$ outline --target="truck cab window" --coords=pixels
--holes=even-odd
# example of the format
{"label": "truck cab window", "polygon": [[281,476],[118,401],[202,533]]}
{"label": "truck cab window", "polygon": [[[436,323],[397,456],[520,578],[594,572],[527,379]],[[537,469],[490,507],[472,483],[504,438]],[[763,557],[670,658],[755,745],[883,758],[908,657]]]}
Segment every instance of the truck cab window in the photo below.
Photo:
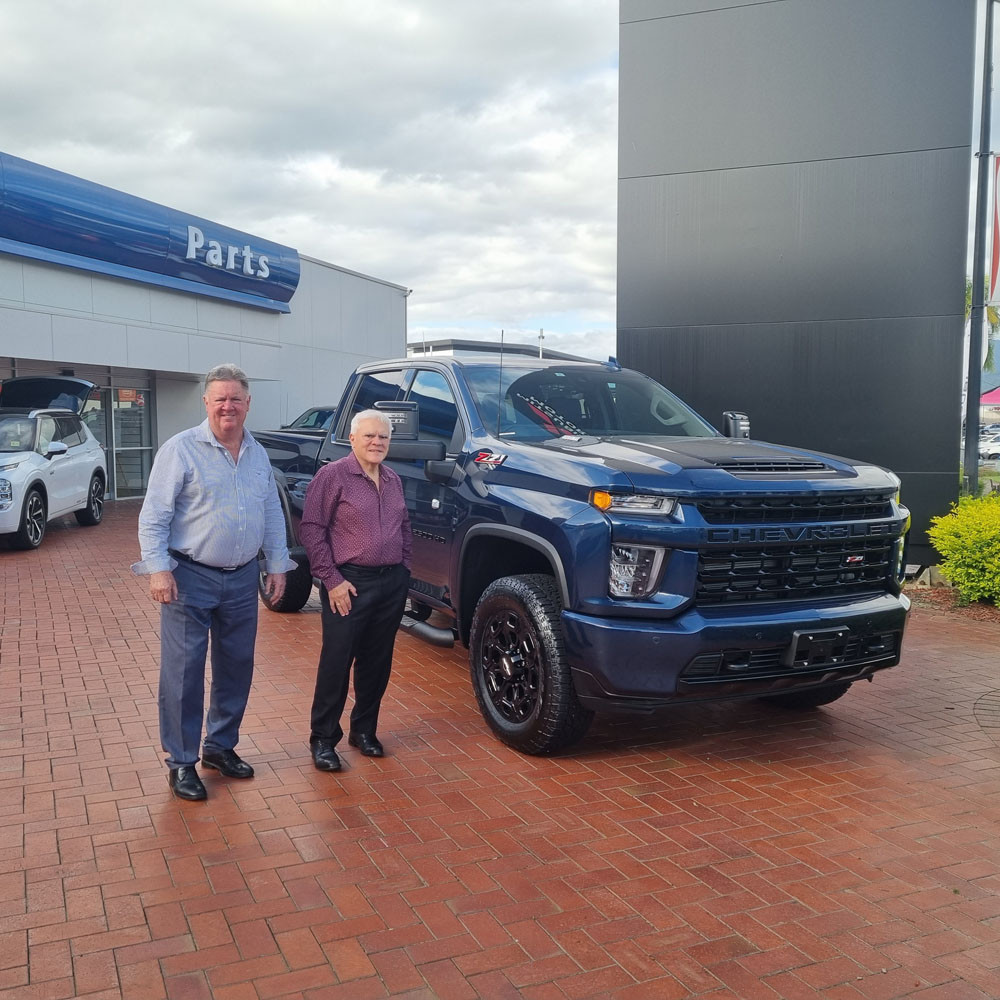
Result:
{"label": "truck cab window", "polygon": [[439,440],[444,441],[447,451],[453,451],[452,442],[458,420],[458,412],[454,394],[445,377],[439,372],[422,370],[417,372],[408,394],[407,399],[419,403],[419,435],[421,439]]}

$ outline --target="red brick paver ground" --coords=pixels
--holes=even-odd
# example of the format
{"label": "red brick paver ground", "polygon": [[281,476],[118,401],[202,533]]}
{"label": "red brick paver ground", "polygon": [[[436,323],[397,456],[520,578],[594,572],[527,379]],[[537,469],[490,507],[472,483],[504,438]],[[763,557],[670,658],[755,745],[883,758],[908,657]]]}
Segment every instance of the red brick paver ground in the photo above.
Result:
{"label": "red brick paver ground", "polygon": [[953,1000],[1000,997],[1000,729],[996,728],[1000,628],[919,610],[910,625],[903,665],[813,716],[791,716],[757,702],[688,709],[651,721],[597,722],[586,742],[555,760],[520,757],[489,737],[474,705],[463,650],[443,651],[401,638],[380,731],[391,757],[370,761],[345,748],[346,772],[334,776],[313,770],[306,745],[307,715],[319,636],[317,604],[289,617],[262,612],[256,677],[240,750],[257,767],[256,779],[239,783],[205,771],[210,801],[186,804],[169,796],[156,731],[157,609],[127,567],[135,555],[135,503],[113,504],[97,529],[55,523],[39,552],[0,551],[0,1000],[78,997],[189,1000],[492,998],[837,998]]}

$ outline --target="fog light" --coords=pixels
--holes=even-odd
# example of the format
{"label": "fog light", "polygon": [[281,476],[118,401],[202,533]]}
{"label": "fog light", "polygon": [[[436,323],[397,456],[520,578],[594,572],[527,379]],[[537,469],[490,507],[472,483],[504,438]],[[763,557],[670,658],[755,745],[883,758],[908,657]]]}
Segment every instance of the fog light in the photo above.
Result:
{"label": "fog light", "polygon": [[625,598],[636,598],[648,596],[653,590],[657,582],[664,555],[663,548],[616,544],[612,546],[609,579],[609,591],[612,597]]}

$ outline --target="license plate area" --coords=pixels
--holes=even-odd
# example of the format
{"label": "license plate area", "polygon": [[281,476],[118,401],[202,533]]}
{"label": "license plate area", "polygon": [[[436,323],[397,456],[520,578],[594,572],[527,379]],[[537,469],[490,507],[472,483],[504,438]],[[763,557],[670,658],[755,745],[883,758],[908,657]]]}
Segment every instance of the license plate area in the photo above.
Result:
{"label": "license plate area", "polygon": [[793,632],[791,641],[783,656],[783,665],[795,669],[817,668],[827,666],[836,666],[844,663],[851,630],[844,626],[835,628],[801,630]]}

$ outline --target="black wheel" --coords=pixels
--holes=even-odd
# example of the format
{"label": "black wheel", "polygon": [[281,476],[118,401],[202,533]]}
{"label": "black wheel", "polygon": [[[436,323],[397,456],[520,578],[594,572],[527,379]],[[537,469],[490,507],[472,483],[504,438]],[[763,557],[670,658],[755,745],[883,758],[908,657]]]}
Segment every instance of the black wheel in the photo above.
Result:
{"label": "black wheel", "polygon": [[74,512],[76,520],[80,525],[91,526],[98,525],[102,521],[105,493],[104,480],[100,474],[94,473],[89,484],[87,506]]}
{"label": "black wheel", "polygon": [[572,683],[570,671],[566,663],[560,616],[560,599],[555,581],[547,575],[527,575],[499,578],[485,590],[475,610],[470,637],[470,669],[473,686],[481,712],[494,733],[506,744],[526,754],[546,755],[568,746],[583,737],[594,714],[581,706]]}
{"label": "black wheel", "polygon": [[261,556],[259,574],[259,591],[262,602],[271,611],[282,613],[290,613],[299,611],[304,607],[311,595],[313,584],[311,572],[307,564],[298,563],[295,569],[287,572],[285,590],[281,598],[275,601],[267,596],[265,590],[265,579],[264,562]]}
{"label": "black wheel", "polygon": [[831,703],[845,695],[852,685],[849,681],[822,687],[800,691],[795,691],[768,697],[765,700],[780,707],[793,710],[807,710],[815,708]]}
{"label": "black wheel", "polygon": [[26,550],[35,549],[40,545],[45,534],[47,518],[46,502],[41,492],[33,487],[27,494],[22,512],[20,527],[11,537],[12,548]]}

